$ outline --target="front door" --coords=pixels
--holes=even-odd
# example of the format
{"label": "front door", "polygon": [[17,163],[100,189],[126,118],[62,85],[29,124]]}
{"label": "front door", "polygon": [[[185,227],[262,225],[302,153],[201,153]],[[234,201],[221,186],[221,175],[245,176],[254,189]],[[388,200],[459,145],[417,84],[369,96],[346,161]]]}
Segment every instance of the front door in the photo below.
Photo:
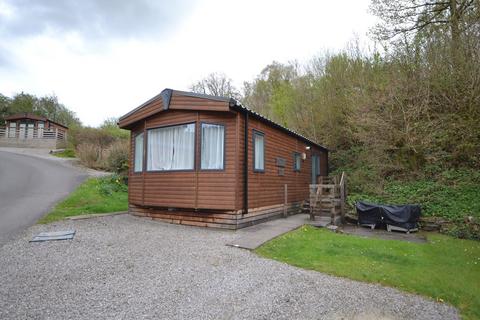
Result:
{"label": "front door", "polygon": [[312,168],[311,172],[312,174],[311,178],[312,184],[317,184],[317,178],[320,174],[320,157],[317,155],[312,155]]}

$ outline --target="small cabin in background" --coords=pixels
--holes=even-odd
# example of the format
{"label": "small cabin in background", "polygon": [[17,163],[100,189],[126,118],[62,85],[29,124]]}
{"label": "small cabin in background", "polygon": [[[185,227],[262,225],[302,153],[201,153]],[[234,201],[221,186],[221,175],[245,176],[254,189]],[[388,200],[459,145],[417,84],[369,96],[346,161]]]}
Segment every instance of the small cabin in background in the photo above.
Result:
{"label": "small cabin in background", "polygon": [[45,117],[29,113],[19,113],[5,117],[5,127],[0,129],[0,146],[7,147],[20,147],[43,148],[55,149],[66,147],[66,142],[68,130],[68,127]]}
{"label": "small cabin in background", "polygon": [[317,176],[328,176],[328,149],[286,128],[247,108],[234,99],[166,89],[159,94],[119,119],[119,127],[131,130],[131,148],[129,182],[129,212],[135,215],[149,217],[169,222],[191,225],[237,229],[284,215],[298,212],[302,203],[309,198],[309,185],[317,182]]}

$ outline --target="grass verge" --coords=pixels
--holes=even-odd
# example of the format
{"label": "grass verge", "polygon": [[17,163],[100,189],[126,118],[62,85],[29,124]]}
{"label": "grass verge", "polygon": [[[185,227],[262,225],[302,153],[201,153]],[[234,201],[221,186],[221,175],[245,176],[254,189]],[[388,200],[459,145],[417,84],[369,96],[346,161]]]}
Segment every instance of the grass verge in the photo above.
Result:
{"label": "grass verge", "polygon": [[53,153],[54,156],[61,158],[74,158],[76,157],[75,152],[73,149],[65,149],[64,151],[56,153]]}
{"label": "grass verge", "polygon": [[83,183],[71,194],[65,199],[54,207],[52,211],[37,222],[43,224],[63,219],[67,217],[87,214],[104,213],[123,211],[128,210],[128,198],[127,187],[119,176],[113,176],[98,178],[90,178]]}
{"label": "grass verge", "polygon": [[365,238],[350,235],[338,234],[322,229],[318,229],[310,226],[304,226],[296,230],[279,237],[267,243],[256,250],[259,255],[284,262],[302,268],[314,270],[361,281],[378,283],[414,293],[428,296],[438,301],[445,301],[457,307],[465,319],[480,319],[480,297],[478,293],[478,286],[480,282],[480,243],[476,241],[458,239],[438,234],[430,235],[428,243],[422,244],[399,241]]}

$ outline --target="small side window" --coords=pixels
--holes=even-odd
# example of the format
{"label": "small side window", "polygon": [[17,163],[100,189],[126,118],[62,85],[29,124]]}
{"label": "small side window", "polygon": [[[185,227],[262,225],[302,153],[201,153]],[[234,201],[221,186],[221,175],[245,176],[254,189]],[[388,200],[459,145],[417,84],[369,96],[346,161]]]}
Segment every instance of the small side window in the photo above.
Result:
{"label": "small side window", "polygon": [[144,135],[145,134],[141,133],[135,137],[134,148],[135,153],[134,154],[134,172],[142,172],[143,170],[143,158],[144,150],[143,152],[144,146]]}
{"label": "small side window", "polygon": [[301,154],[299,153],[294,153],[294,157],[293,162],[294,160],[294,165],[293,170],[296,171],[300,171],[301,167]]}
{"label": "small side window", "polygon": [[254,162],[254,171],[259,172],[264,172],[265,168],[264,164],[265,162],[265,151],[264,149],[265,145],[264,138],[264,134],[260,132],[254,130],[253,135],[253,140]]}

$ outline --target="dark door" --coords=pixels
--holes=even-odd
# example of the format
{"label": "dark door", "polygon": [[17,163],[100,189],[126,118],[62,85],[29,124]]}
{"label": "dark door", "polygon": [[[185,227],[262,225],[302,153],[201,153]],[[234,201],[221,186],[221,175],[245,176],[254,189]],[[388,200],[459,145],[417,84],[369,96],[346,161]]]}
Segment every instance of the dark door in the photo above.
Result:
{"label": "dark door", "polygon": [[312,177],[311,175],[312,180],[311,184],[317,184],[317,178],[320,174],[320,159],[319,155],[312,155]]}

